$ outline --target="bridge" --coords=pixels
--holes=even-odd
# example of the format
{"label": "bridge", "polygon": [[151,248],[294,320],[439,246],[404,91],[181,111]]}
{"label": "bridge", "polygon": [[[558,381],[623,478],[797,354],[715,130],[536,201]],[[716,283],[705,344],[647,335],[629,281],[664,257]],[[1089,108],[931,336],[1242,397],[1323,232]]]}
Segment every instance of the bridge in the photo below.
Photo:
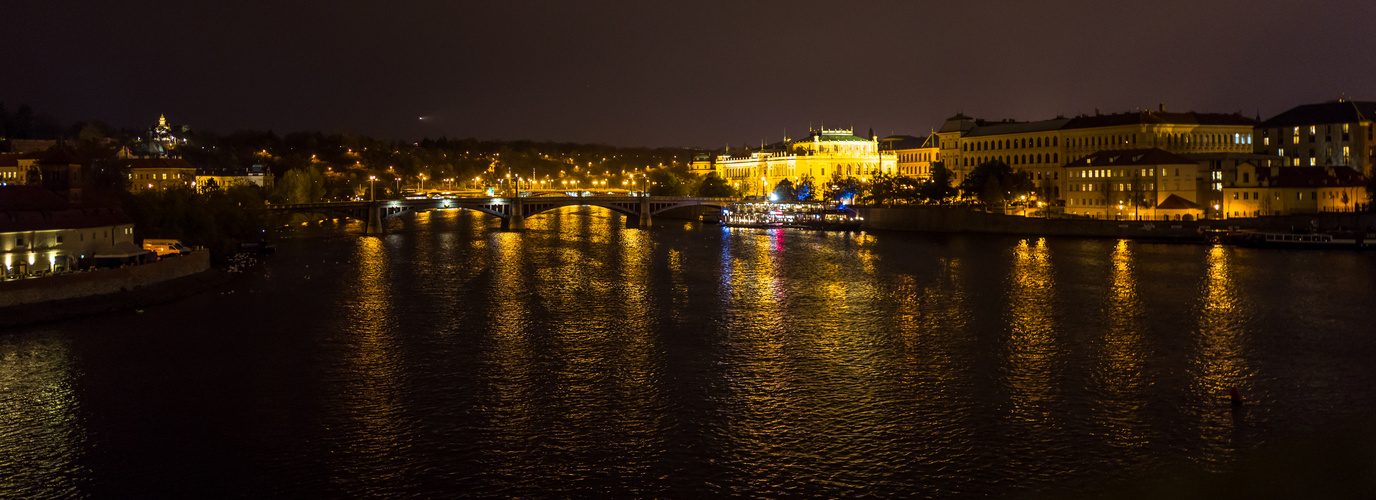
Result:
{"label": "bridge", "polygon": [[448,209],[467,209],[481,212],[500,218],[502,230],[522,230],[526,218],[547,211],[570,206],[593,206],[605,208],[631,217],[639,227],[648,227],[653,215],[676,209],[693,206],[723,208],[738,200],[729,198],[670,197],[653,196],[545,196],[472,198],[443,198],[310,203],[270,205],[268,211],[283,213],[323,213],[365,220],[368,234],[383,233],[383,222],[388,219],[422,211]]}

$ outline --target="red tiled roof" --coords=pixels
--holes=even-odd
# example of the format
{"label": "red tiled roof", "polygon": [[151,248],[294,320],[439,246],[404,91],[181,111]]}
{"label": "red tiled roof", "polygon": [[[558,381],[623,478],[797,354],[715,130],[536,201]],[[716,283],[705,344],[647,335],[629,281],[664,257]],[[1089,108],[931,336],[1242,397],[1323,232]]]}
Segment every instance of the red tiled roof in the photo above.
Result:
{"label": "red tiled roof", "polygon": [[131,220],[117,204],[111,204],[109,199],[98,193],[93,192],[91,197],[83,196],[83,204],[73,204],[49,190],[38,186],[2,186],[0,190],[0,232],[9,232],[96,227],[132,224]]}
{"label": "red tiled roof", "polygon": [[1180,197],[1177,195],[1172,194],[1164,200],[1156,207],[1157,209],[1176,210],[1197,210],[1201,209],[1200,205]]}

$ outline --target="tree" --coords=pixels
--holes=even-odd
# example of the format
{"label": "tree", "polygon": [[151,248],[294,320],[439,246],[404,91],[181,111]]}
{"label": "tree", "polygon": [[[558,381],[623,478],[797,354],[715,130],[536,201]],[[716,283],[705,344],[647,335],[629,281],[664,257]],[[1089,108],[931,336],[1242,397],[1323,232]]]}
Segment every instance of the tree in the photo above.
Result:
{"label": "tree", "polygon": [[954,189],[950,183],[950,171],[946,169],[943,162],[938,161],[931,164],[931,175],[922,185],[920,189],[920,196],[929,202],[944,203],[946,199],[956,194]]}
{"label": "tree", "polygon": [[777,184],[773,190],[770,197],[771,201],[786,202],[792,202],[797,201],[797,195],[793,184],[789,179],[784,179]]}
{"label": "tree", "polygon": [[866,189],[860,181],[854,177],[836,178],[827,185],[826,189],[823,194],[823,198],[827,201],[831,201],[840,204],[853,204],[862,200]]}
{"label": "tree", "polygon": [[735,196],[735,191],[730,185],[728,181],[715,172],[708,173],[698,186],[697,195],[703,197],[722,198]]}
{"label": "tree", "polygon": [[795,188],[795,196],[798,201],[811,201],[815,199],[817,192],[813,177],[809,174],[805,174],[799,181]]}
{"label": "tree", "polygon": [[319,201],[325,194],[324,182],[320,172],[312,167],[288,170],[277,182],[270,197],[276,203],[305,203]]}
{"label": "tree", "polygon": [[649,194],[653,196],[687,196],[689,187],[683,181],[679,176],[667,169],[656,169],[649,172],[648,179],[650,183],[649,190]]}
{"label": "tree", "polygon": [[869,194],[864,200],[868,203],[874,203],[886,205],[891,205],[897,203],[912,203],[917,199],[919,182],[907,176],[895,176],[884,172],[876,175],[872,181]]}
{"label": "tree", "polygon": [[986,212],[992,206],[999,206],[1016,197],[1030,193],[1035,187],[1026,172],[1015,172],[1004,162],[997,160],[992,160],[980,164],[973,169],[960,184],[959,188],[963,198],[975,198],[984,204]]}

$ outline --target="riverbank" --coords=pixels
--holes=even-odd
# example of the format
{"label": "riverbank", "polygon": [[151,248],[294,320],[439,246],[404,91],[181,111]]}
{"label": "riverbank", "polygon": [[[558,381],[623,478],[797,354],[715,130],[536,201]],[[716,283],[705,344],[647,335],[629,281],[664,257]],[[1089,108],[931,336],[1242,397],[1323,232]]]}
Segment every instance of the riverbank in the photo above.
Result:
{"label": "riverbank", "polygon": [[982,233],[1039,236],[1064,236],[1110,238],[1149,239],[1187,242],[1204,240],[1204,230],[1234,228],[1273,231],[1285,231],[1315,227],[1324,229],[1345,228],[1362,228],[1376,226],[1376,213],[1332,213],[1195,221],[1104,220],[1082,219],[1034,218],[981,212],[962,207],[940,206],[891,207],[856,207],[864,219],[863,229],[877,230],[964,233]]}
{"label": "riverbank", "polygon": [[34,279],[0,283],[0,328],[4,328],[131,309],[168,302],[226,283],[231,278],[228,272],[210,270],[208,250],[201,250],[185,256],[161,260],[155,263],[123,268],[93,271]]}

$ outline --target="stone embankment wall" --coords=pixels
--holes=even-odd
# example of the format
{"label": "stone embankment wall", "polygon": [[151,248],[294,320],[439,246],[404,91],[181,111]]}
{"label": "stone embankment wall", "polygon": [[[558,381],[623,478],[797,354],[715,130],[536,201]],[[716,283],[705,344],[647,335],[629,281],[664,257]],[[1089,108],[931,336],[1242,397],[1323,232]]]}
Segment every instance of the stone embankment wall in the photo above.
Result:
{"label": "stone embankment wall", "polygon": [[858,207],[859,212],[865,219],[863,225],[864,229],[908,231],[955,232],[1050,236],[1067,236],[1180,240],[1202,240],[1202,230],[1235,228],[1281,231],[1314,227],[1315,221],[1321,229],[1376,227],[1376,214],[1334,213],[1197,221],[1124,221],[1077,219],[1048,219],[986,213],[961,207],[930,206],[896,208]]}
{"label": "stone embankment wall", "polygon": [[184,256],[165,258],[155,263],[113,269],[90,271],[39,278],[4,282],[0,282],[0,308],[115,293],[203,272],[210,268],[209,250],[201,249]]}

